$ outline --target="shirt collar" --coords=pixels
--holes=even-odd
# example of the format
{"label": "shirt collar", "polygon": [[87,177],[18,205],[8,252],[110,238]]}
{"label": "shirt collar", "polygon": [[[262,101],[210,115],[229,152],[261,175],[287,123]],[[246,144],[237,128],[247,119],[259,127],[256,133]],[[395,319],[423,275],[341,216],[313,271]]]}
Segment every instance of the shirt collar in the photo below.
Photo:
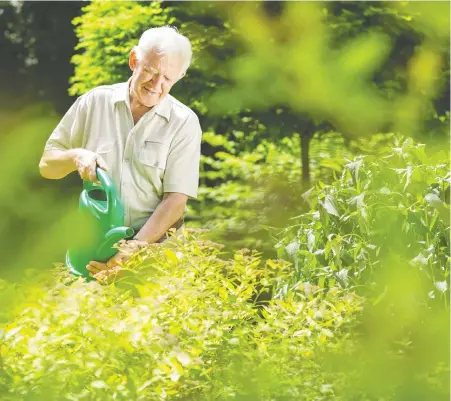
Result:
{"label": "shirt collar", "polygon": [[[126,82],[120,83],[115,86],[114,99],[114,104],[121,101],[126,103],[130,108],[129,91],[129,85],[131,78]],[[155,113],[156,113],[163,117],[169,122],[171,113],[171,103],[170,96],[168,93],[159,104],[155,106]]]}

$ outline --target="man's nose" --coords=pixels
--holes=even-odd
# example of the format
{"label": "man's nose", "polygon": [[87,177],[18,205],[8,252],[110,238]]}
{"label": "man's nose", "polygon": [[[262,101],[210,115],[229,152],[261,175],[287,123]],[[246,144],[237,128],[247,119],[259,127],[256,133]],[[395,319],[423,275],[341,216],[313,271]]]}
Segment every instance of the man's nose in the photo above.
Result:
{"label": "man's nose", "polygon": [[163,75],[161,74],[157,74],[159,75],[155,75],[152,80],[153,86],[156,88],[158,88],[162,86],[164,79]]}

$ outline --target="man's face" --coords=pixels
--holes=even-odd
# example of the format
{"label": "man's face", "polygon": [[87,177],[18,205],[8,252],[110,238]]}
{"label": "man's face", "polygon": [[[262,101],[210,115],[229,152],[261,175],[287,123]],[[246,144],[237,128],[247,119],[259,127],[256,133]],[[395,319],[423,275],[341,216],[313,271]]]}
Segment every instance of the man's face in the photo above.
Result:
{"label": "man's face", "polygon": [[129,63],[130,67],[133,71],[130,87],[130,95],[132,99],[138,102],[140,106],[144,106],[150,108],[156,105],[167,95],[174,84],[183,76],[180,64],[163,55],[159,55],[154,51],[147,53],[138,62],[136,54],[133,50],[130,55]]}

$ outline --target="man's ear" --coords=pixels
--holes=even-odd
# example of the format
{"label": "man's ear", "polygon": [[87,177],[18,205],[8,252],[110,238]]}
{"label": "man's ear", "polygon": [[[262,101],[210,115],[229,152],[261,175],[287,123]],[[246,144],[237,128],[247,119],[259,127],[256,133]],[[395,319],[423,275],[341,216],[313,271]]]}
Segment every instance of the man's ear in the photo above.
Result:
{"label": "man's ear", "polygon": [[129,66],[132,71],[136,68],[137,64],[137,57],[135,49],[133,49],[130,51],[129,58]]}

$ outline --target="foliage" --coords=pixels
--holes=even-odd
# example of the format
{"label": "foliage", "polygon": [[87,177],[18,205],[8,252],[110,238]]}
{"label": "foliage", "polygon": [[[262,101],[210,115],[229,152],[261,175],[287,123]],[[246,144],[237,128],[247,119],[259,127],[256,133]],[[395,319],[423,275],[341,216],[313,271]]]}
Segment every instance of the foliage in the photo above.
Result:
{"label": "foliage", "polygon": [[[290,264],[281,260],[262,261],[257,253],[245,250],[237,251],[231,260],[220,259],[221,247],[189,231],[187,241],[152,245],[133,256],[126,266],[129,274],[108,287],[74,278],[61,270],[46,286],[38,288],[39,294],[21,303],[21,312],[5,327],[0,344],[0,399],[95,400],[243,400],[400,400],[423,399],[427,395],[436,401],[449,398],[449,370],[447,360],[449,345],[449,321],[440,309],[431,308],[418,300],[422,287],[417,274],[398,260],[385,258],[385,277],[379,274],[377,282],[395,289],[376,301],[368,303],[348,289],[322,289],[302,280],[290,286],[285,285],[292,272]],[[430,338],[434,338],[434,347],[430,347]]]}
{"label": "foliage", "polygon": [[449,226],[449,195],[450,181],[448,153],[435,154],[433,159],[426,154],[424,145],[413,143],[411,139],[398,138],[391,147],[381,149],[376,157],[360,156],[348,161],[340,178],[330,184],[319,183],[303,195],[311,210],[293,219],[292,225],[280,232],[279,252],[293,261],[296,273],[292,278],[295,283],[299,279],[316,281],[321,288],[327,285],[345,287],[351,285],[372,283],[371,272],[381,267],[383,255],[396,254],[410,261],[411,266],[427,276],[430,281],[427,291],[430,297],[447,295],[450,265]]}
{"label": "foliage", "polygon": [[[235,141],[228,140],[223,136],[208,132],[203,134],[203,142],[218,150],[213,156],[202,156],[201,179],[201,186],[199,190],[199,204],[195,205],[187,220],[197,220],[200,226],[212,230],[211,238],[227,245],[229,250],[242,246],[257,249],[268,254],[274,253],[269,227],[281,228],[288,224],[288,220],[305,209],[301,202],[302,188],[306,189],[301,178],[300,160],[301,146],[299,134],[274,143],[263,139],[252,151],[240,151],[241,146],[237,142],[241,140],[243,133],[234,131]],[[351,152],[346,149],[342,136],[336,133],[317,133],[311,141],[311,154],[312,180],[332,181],[335,175],[340,173],[344,164],[343,155],[351,156]]]}
{"label": "foliage", "polygon": [[323,374],[320,367],[323,352],[344,352],[349,341],[349,330],[355,323],[361,307],[361,299],[350,293],[344,294],[337,290],[325,292],[301,283],[286,298],[268,296],[268,291],[277,294],[281,282],[291,273],[289,263],[279,260],[268,260],[263,264],[259,255],[245,250],[237,251],[232,260],[219,259],[220,247],[212,242],[200,240],[195,233],[187,233],[189,239],[182,243],[154,244],[137,254],[127,264],[131,274],[109,287],[77,280],[61,273],[43,289],[39,300],[24,305],[23,310],[5,329],[0,349],[2,372],[0,382],[5,399],[90,400],[116,399],[121,400],[214,400],[242,399],[281,400],[289,397],[324,400],[328,397],[334,375]]}
{"label": "foliage", "polygon": [[72,86],[70,90],[71,94],[80,94],[99,85],[110,84],[123,81],[127,75],[128,67],[128,53],[137,42],[145,22],[150,20],[154,26],[163,26],[167,20],[166,14],[162,11],[160,2],[153,2],[146,6],[138,3],[124,2],[109,3],[105,2],[92,2],[83,8],[84,14],[73,21],[76,26],[75,31],[79,40],[76,50],[81,50],[80,54],[73,56],[72,60],[75,65],[75,75],[71,79]]}
{"label": "foliage", "polygon": [[[21,278],[27,269],[47,270],[55,260],[61,260],[69,243],[84,234],[80,230],[77,202],[80,192],[81,177],[74,173],[63,181],[45,180],[39,175],[38,165],[48,136],[58,122],[58,117],[47,107],[38,104],[15,113],[7,112],[0,113],[3,131],[0,140],[0,167],[3,172],[0,195],[0,205],[3,215],[0,224],[0,250],[3,259],[0,265],[0,278]],[[72,199],[68,196],[71,192],[67,189],[73,184]]]}
{"label": "foliage", "polygon": [[[278,141],[263,140],[251,151],[241,151],[241,144],[237,143],[243,139],[244,133],[233,130],[234,141],[208,131],[204,133],[202,141],[218,151],[211,156],[201,156],[201,186],[199,190],[199,203],[193,204],[187,218],[190,225],[209,229],[211,239],[224,243],[229,251],[243,246],[261,251],[267,256],[275,256],[274,232],[291,224],[289,219],[308,210],[302,196],[310,186],[302,181],[299,156],[302,149],[301,137],[296,134]],[[381,147],[391,144],[393,136],[384,134],[374,135],[370,138],[361,138],[349,141],[337,132],[316,132],[309,144],[313,182],[331,183],[341,174],[347,160],[358,154],[375,155]]]}
{"label": "foliage", "polygon": [[[286,105],[299,113],[306,113],[313,119],[326,120],[342,133],[353,136],[373,133],[388,126],[405,134],[420,131],[422,119],[432,117],[428,104],[441,93],[446,93],[445,85],[446,79],[440,79],[443,71],[447,70],[446,61],[449,49],[449,12],[444,16],[450,5],[430,4],[422,3],[421,7],[390,6],[379,3],[375,6],[365,3],[346,5],[341,3],[335,7],[343,12],[330,13],[321,3],[306,3],[286,2],[275,19],[266,14],[263,6],[241,2],[225,10],[231,25],[235,27],[245,47],[245,53],[229,61],[227,68],[234,85],[217,93],[215,99],[218,109],[222,111],[228,108],[264,110],[275,106]],[[399,30],[422,31],[415,44],[416,49],[407,60],[400,61],[390,57],[392,44]],[[398,75],[401,82],[405,76],[405,86],[393,91],[390,96],[378,88],[376,77],[384,83],[386,77],[399,84]],[[368,17],[377,14],[368,30]],[[386,15],[395,20],[390,23],[383,23]],[[384,73],[392,70],[403,71],[397,75]],[[437,20],[446,21],[448,17],[448,23],[433,24]],[[420,29],[425,26],[435,29]]]}
{"label": "foliage", "polygon": [[2,61],[0,65],[0,108],[8,110],[17,110],[25,104],[29,105],[35,102],[49,102],[59,113],[63,113],[70,107],[71,101],[67,93],[69,85],[68,80],[73,71],[73,67],[70,62],[76,43],[76,36],[70,22],[75,17],[80,14],[83,1],[73,1],[69,3],[55,2],[0,1],[0,57]]}

